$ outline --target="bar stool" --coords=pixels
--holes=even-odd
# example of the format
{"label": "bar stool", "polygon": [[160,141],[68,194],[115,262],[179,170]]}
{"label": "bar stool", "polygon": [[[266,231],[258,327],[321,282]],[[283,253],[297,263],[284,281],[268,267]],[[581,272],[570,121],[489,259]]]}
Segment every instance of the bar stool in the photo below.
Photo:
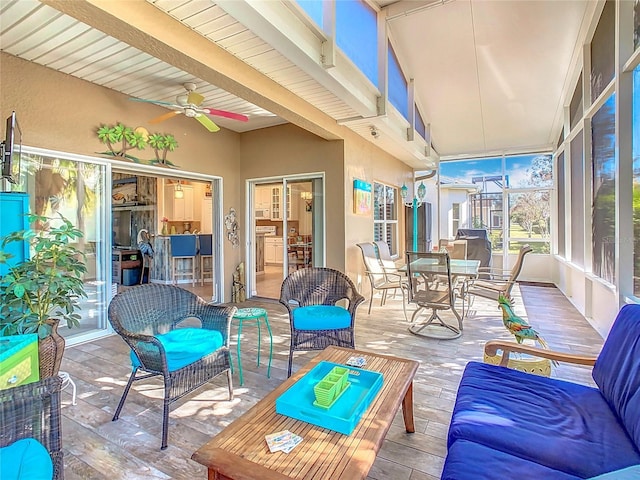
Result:
{"label": "bar stool", "polygon": [[[195,286],[197,248],[196,243],[196,235],[170,235],[171,252],[172,274],[172,282],[176,285],[176,277],[191,277],[192,281],[192,286]],[[181,271],[177,267],[177,261],[181,259],[184,267]],[[186,264],[189,260],[191,263],[191,269],[187,268]]]}
{"label": "bar stool", "polygon": [[[200,259],[200,281],[201,285],[204,285],[204,279],[206,273],[213,279],[213,272],[212,249],[212,234],[199,234],[198,237],[198,247]],[[211,259],[211,268],[205,271],[205,259]]]}
{"label": "bar stool", "polygon": [[237,346],[237,350],[240,384],[243,385],[243,375],[241,357],[241,336],[244,322],[251,326],[257,326],[258,330],[258,342],[257,365],[258,367],[260,364],[261,336],[261,323],[263,320],[268,331],[270,344],[268,368],[267,373],[267,378],[270,378],[270,373],[273,349],[273,341],[271,328],[268,320],[267,311],[263,308],[256,308],[244,308],[238,309],[233,318],[232,322],[237,323],[238,327]]}

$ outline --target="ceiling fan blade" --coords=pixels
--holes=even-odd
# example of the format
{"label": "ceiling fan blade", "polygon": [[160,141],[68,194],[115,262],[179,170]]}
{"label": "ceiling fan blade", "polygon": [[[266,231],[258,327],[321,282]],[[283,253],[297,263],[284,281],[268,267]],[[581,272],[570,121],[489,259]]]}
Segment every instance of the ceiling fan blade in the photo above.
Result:
{"label": "ceiling fan blade", "polygon": [[249,118],[245,115],[237,113],[220,110],[209,108],[201,108],[200,110],[208,114],[227,118],[236,120],[244,122],[248,122]]}
{"label": "ceiling fan blade", "polygon": [[187,103],[193,105],[198,106],[203,102],[204,98],[202,95],[194,91],[190,91],[187,97]]}
{"label": "ceiling fan blade", "polygon": [[220,130],[220,127],[215,124],[212,120],[205,115],[201,114],[197,114],[195,117],[197,121],[198,121],[206,128],[211,132],[216,132]]}
{"label": "ceiling fan blade", "polygon": [[171,111],[153,119],[149,120],[149,124],[153,124],[162,122],[182,113],[183,112],[177,111]]}
{"label": "ceiling fan blade", "polygon": [[147,103],[151,103],[157,105],[166,106],[170,106],[176,108],[183,108],[179,105],[177,105],[173,103],[171,103],[160,101],[144,99],[130,97],[129,100],[134,101]]}

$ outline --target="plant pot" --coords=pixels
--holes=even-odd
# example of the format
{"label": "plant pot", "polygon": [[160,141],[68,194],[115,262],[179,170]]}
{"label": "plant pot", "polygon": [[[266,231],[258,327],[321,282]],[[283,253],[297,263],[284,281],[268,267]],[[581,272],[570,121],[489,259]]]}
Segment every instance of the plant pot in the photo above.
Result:
{"label": "plant pot", "polygon": [[53,376],[58,375],[65,347],[65,340],[57,331],[59,323],[58,319],[51,318],[47,320],[47,324],[51,326],[51,334],[45,338],[39,339],[38,345],[39,357],[39,366],[40,380]]}
{"label": "plant pot", "polygon": [[[512,353],[506,367],[532,374],[549,377],[551,374],[551,361],[547,359],[530,356],[515,358]],[[499,365],[502,360],[502,353],[492,357],[485,354],[484,357],[484,363]]]}

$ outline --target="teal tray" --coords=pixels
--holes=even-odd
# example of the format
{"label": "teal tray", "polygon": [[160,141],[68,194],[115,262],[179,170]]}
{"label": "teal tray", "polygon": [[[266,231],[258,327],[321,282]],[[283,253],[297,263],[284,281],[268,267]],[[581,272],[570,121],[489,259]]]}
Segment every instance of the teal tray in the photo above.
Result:
{"label": "teal tray", "polygon": [[[364,370],[330,362],[322,361],[309,372],[276,399],[276,413],[300,420],[347,435],[351,434],[383,385],[383,375],[378,372]],[[313,387],[335,366],[345,367],[351,369],[348,377],[349,386],[335,403],[328,409],[313,405],[315,398]]]}

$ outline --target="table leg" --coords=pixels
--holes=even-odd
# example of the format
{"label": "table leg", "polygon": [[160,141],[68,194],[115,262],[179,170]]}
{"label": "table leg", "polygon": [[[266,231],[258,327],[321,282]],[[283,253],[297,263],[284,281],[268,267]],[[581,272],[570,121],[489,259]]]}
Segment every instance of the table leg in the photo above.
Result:
{"label": "table leg", "polygon": [[243,321],[241,318],[238,322],[238,329],[237,346],[238,368],[239,372],[240,386],[244,385],[243,384],[243,375],[241,357],[241,335],[243,323]]}
{"label": "table leg", "polygon": [[260,361],[261,341],[261,321],[260,317],[259,317],[255,319],[258,331],[258,341],[257,362],[257,366],[260,366]]}
{"label": "table leg", "polygon": [[268,366],[267,378],[270,378],[270,372],[272,359],[273,347],[272,331],[271,330],[267,315],[265,314],[263,318],[264,318],[265,324],[267,328],[269,336],[270,348]]}
{"label": "table leg", "polygon": [[413,409],[413,383],[411,383],[408,388],[403,400],[402,406],[405,428],[408,433],[414,433],[415,431]]}

